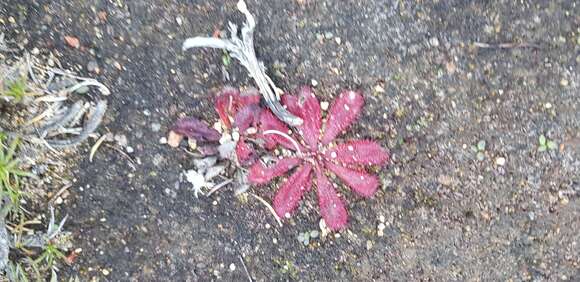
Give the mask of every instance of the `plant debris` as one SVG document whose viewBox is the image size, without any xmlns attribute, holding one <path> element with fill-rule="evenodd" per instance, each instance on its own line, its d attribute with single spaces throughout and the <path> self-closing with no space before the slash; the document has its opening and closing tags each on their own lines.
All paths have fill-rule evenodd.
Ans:
<svg viewBox="0 0 580 282">
<path fill-rule="evenodd" d="M 241 0 L 237 3 L 238 10 L 244 14 L 246 21 L 242 27 L 241 32 L 241 40 L 238 36 L 238 26 L 232 23 L 229 23 L 231 37 L 229 40 L 212 37 L 198 37 L 188 38 L 183 44 L 183 51 L 192 48 L 206 47 L 227 50 L 232 58 L 236 58 L 247 70 L 258 86 L 265 100 L 266 104 L 278 118 L 292 126 L 296 126 L 302 123 L 301 119 L 287 111 L 279 102 L 280 96 L 283 91 L 277 87 L 266 73 L 266 69 L 262 62 L 258 61 L 255 53 L 253 39 L 253 33 L 257 22 L 248 10 L 245 2 Z"/>
</svg>

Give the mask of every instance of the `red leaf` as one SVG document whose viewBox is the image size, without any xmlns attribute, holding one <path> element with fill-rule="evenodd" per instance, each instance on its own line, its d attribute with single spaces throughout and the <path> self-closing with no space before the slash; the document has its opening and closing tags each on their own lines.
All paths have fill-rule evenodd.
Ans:
<svg viewBox="0 0 580 282">
<path fill-rule="evenodd" d="M 217 96 L 215 100 L 215 108 L 220 118 L 226 127 L 231 127 L 230 114 L 234 106 L 236 97 L 240 96 L 239 95 L 239 91 L 237 89 L 230 87 L 224 87 L 220 93 Z"/>
<path fill-rule="evenodd" d="M 237 143 L 236 146 L 236 155 L 239 162 L 243 165 L 250 165 L 254 163 L 257 158 L 256 153 L 253 147 L 247 143 L 245 141 L 241 136 L 240 139 Z"/>
<path fill-rule="evenodd" d="M 261 98 L 260 94 L 258 90 L 254 88 L 249 88 L 241 93 L 239 96 L 237 101 L 237 105 L 239 108 L 254 104 L 258 104 L 259 103 Z"/>
<path fill-rule="evenodd" d="M 335 137 L 352 124 L 352 123 L 361 112 L 364 102 L 364 98 L 360 93 L 352 91 L 343 91 L 337 99 L 335 99 L 329 111 L 328 118 L 325 127 L 324 134 L 322 138 L 322 143 L 326 145 L 333 141 Z"/>
<path fill-rule="evenodd" d="M 231 122 L 233 121 L 234 117 L 240 109 L 253 104 L 258 104 L 260 100 L 259 92 L 251 90 L 246 91 L 240 95 L 240 93 L 237 89 L 230 87 L 224 87 L 221 91 L 216 98 L 215 103 L 215 108 L 222 121 L 227 128 L 231 127 Z"/>
<path fill-rule="evenodd" d="M 312 167 L 309 163 L 305 163 L 295 171 L 293 175 L 291 175 L 278 191 L 274 199 L 273 204 L 275 210 L 278 215 L 283 218 L 289 213 L 296 209 L 302 196 L 305 191 L 310 189 L 311 186 L 310 175 Z"/>
<path fill-rule="evenodd" d="M 250 168 L 248 176 L 248 180 L 250 183 L 259 185 L 268 183 L 274 178 L 282 175 L 291 169 L 299 164 L 301 160 L 297 158 L 286 158 L 278 160 L 274 165 L 267 167 L 261 162 L 256 163 Z"/>
<path fill-rule="evenodd" d="M 338 161 L 338 163 L 364 165 L 382 165 L 389 161 L 389 154 L 378 144 L 376 142 L 364 140 L 356 140 L 341 144 L 340 144 L 328 150 L 324 153 L 327 159 L 333 161 Z"/>
<path fill-rule="evenodd" d="M 298 127 L 305 142 L 312 149 L 317 149 L 318 141 L 320 137 L 320 133 L 322 117 L 321 113 L 320 104 L 310 87 L 304 86 L 299 91 L 298 96 L 286 95 L 282 96 L 282 101 L 287 107 L 290 112 L 303 119 L 303 124 Z"/>
<path fill-rule="evenodd" d="M 320 212 L 327 226 L 332 230 L 336 231 L 341 229 L 346 226 L 348 217 L 344 204 L 337 194 L 336 191 L 324 173 L 319 169 L 316 170 L 317 184 L 317 191 L 319 202 Z"/>
<path fill-rule="evenodd" d="M 378 178 L 374 175 L 370 175 L 363 171 L 360 171 L 348 168 L 329 162 L 325 162 L 325 166 L 334 173 L 341 179 L 353 190 L 357 193 L 364 197 L 371 197 L 376 191 L 378 187 L 379 183 Z"/>
<path fill-rule="evenodd" d="M 194 139 L 198 141 L 218 141 L 222 135 L 218 131 L 214 129 L 209 127 L 206 123 L 194 117 L 186 117 L 178 120 L 170 130 L 174 132 L 188 137 Z"/>
<path fill-rule="evenodd" d="M 248 128 L 251 126 L 255 126 L 258 122 L 260 117 L 261 108 L 256 104 L 251 104 L 242 108 L 235 114 L 234 121 L 234 126 L 239 128 L 240 132 L 244 132 Z"/>
<path fill-rule="evenodd" d="M 270 150 L 275 148 L 277 144 L 280 144 L 286 148 L 291 150 L 295 150 L 295 148 L 291 141 L 286 138 L 276 134 L 264 134 L 262 133 L 268 130 L 273 130 L 281 132 L 287 134 L 289 130 L 288 127 L 268 110 L 266 109 L 262 111 L 260 119 L 260 138 L 264 140 L 265 142 L 264 146 Z"/>
</svg>

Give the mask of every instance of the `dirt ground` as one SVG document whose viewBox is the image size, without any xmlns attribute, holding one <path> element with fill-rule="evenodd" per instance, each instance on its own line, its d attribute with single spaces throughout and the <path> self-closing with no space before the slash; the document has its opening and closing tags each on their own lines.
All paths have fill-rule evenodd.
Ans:
<svg viewBox="0 0 580 282">
<path fill-rule="evenodd" d="M 343 88 L 362 89 L 366 99 L 365 113 L 350 133 L 359 137 L 376 139 L 392 153 L 392 164 L 379 172 L 384 186 L 371 200 L 364 200 L 343 189 L 350 215 L 349 229 L 337 235 L 314 239 L 305 247 L 296 237 L 301 233 L 320 229 L 316 197 L 310 193 L 294 217 L 279 228 L 271 214 L 255 198 L 239 199 L 226 189 L 209 198 L 195 198 L 187 183 L 180 182 L 180 173 L 193 165 L 188 154 L 159 143 L 180 112 L 208 119 L 216 119 L 211 102 L 214 92 L 224 85 L 250 86 L 254 84 L 236 61 L 227 67 L 230 80 L 225 81 L 220 50 L 181 51 L 183 39 L 226 29 L 228 19 L 240 23 L 244 20 L 235 7 L 236 1 L 124 0 L 5 0 L 0 3 L 0 30 L 26 50 L 37 48 L 41 55 L 55 54 L 67 67 L 106 83 L 114 93 L 107 98 L 111 106 L 101 131 L 127 137 L 131 153 L 125 156 L 108 147 L 101 148 L 92 163 L 88 161 L 89 143 L 80 148 L 86 154 L 72 174 L 77 180 L 60 212 L 71 215 L 65 229 L 73 232 L 76 246 L 83 251 L 75 264 L 64 268 L 64 274 L 103 281 L 248 281 L 248 273 L 254 281 L 419 281 L 541 281 L 580 280 L 580 73 L 580 5 L 575 1 L 358 1 L 305 0 L 247 1 L 258 22 L 256 41 L 258 57 L 264 61 L 277 85 L 288 91 L 316 80 L 316 95 L 327 102 Z M 554 150 L 538 151 L 540 134 L 559 144 Z M 67 46 L 63 36 L 78 36 L 82 47 L 75 49 Z M 271 187 L 251 190 L 270 201 L 275 190 Z M 381 237 L 376 227 L 383 222 L 385 227 Z M 479 152 L 471 151 L 482 141 Z"/>
</svg>

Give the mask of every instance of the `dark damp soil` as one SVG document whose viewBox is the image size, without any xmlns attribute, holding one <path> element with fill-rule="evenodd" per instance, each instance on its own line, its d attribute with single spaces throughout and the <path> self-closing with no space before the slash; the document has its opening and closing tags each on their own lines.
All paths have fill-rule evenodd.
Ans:
<svg viewBox="0 0 580 282">
<path fill-rule="evenodd" d="M 226 84 L 238 87 L 254 85 L 236 61 L 226 67 L 230 80 L 225 82 L 220 50 L 181 51 L 183 39 L 226 29 L 228 20 L 240 23 L 244 18 L 235 10 L 236 1 L 53 0 L 6 0 L 0 3 L 0 30 L 26 50 L 37 48 L 42 56 L 55 55 L 65 66 L 106 83 L 114 93 L 107 98 L 111 107 L 100 131 L 126 137 L 133 151 L 127 157 L 108 147 L 101 147 L 92 163 L 88 161 L 89 143 L 80 148 L 87 155 L 71 173 L 78 179 L 61 211 L 71 216 L 65 228 L 74 233 L 75 245 L 83 251 L 74 265 L 64 268 L 62 275 L 105 281 L 247 281 L 244 264 L 254 281 L 416 280 L 457 281 L 555 281 L 580 279 L 580 73 L 580 6 L 574 1 L 247 1 L 258 22 L 255 41 L 258 57 L 264 61 L 278 86 L 288 91 L 316 80 L 316 95 L 327 102 L 343 88 L 362 89 L 366 98 L 365 112 L 349 134 L 378 140 L 392 152 L 392 164 L 380 171 L 383 186 L 373 199 L 364 200 L 343 189 L 350 216 L 349 228 L 342 233 L 312 240 L 308 247 L 297 240 L 298 234 L 319 229 L 316 198 L 309 194 L 295 215 L 282 228 L 255 198 L 235 198 L 229 189 L 197 200 L 186 183 L 179 182 L 179 173 L 192 166 L 189 155 L 158 142 L 180 113 L 215 120 L 211 102 L 213 93 Z M 559 144 L 555 150 L 538 151 L 540 134 Z M 73 49 L 64 42 L 64 35 L 80 38 L 81 48 Z M 271 201 L 274 188 L 253 189 L 255 193 Z M 98 63 L 99 74 L 88 72 L 89 63 Z M 487 144 L 478 153 L 471 150 L 482 140 Z M 377 229 L 382 220 L 385 227 L 381 237 Z"/>
</svg>

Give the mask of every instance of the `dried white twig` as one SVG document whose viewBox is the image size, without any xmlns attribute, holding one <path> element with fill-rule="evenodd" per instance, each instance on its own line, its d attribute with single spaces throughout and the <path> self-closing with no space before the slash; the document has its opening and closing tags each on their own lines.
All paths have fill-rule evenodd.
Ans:
<svg viewBox="0 0 580 282">
<path fill-rule="evenodd" d="M 244 14 L 246 21 L 243 25 L 241 31 L 241 40 L 238 36 L 238 26 L 230 22 L 229 27 L 231 35 L 230 39 L 224 39 L 205 37 L 195 37 L 186 39 L 183 45 L 183 50 L 202 47 L 215 48 L 229 51 L 231 57 L 236 58 L 247 70 L 256 83 L 265 100 L 266 104 L 276 116 L 286 123 L 292 126 L 298 126 L 304 123 L 302 119 L 292 114 L 281 105 L 279 101 L 280 97 L 283 91 L 277 87 L 266 73 L 266 67 L 256 58 L 253 38 L 253 34 L 256 24 L 255 19 L 249 11 L 244 1 L 240 0 L 237 5 L 238 10 Z"/>
<path fill-rule="evenodd" d="M 253 282 L 253 280 L 247 268 L 243 258 L 240 254 L 239 257 L 239 258 L 241 262 L 245 272 L 249 281 L 249 282 Z"/>
<path fill-rule="evenodd" d="M 89 137 L 89 135 L 95 131 L 102 120 L 107 108 L 107 104 L 106 101 L 99 101 L 96 106 L 90 118 L 85 125 L 79 135 L 73 138 L 64 140 L 47 140 L 47 143 L 51 146 L 56 148 L 60 148 L 72 146 L 76 145 L 85 140 Z"/>
<path fill-rule="evenodd" d="M 261 197 L 250 192 L 249 194 L 251 195 L 264 205 L 265 205 L 270 212 L 271 212 L 281 228 L 283 226 L 282 222 L 280 218 L 276 213 L 273 207 L 266 201 Z"/>
<path fill-rule="evenodd" d="M 302 154 L 302 153 L 297 142 L 291 137 L 289 135 L 277 130 L 267 130 L 263 132 L 264 135 L 273 134 L 275 134 L 283 137 L 290 141 L 293 145 L 298 153 L 298 154 Z"/>
<path fill-rule="evenodd" d="M 209 197 L 218 190 L 233 182 L 233 179 L 228 179 L 216 185 L 208 192 L 206 196 Z"/>
</svg>

